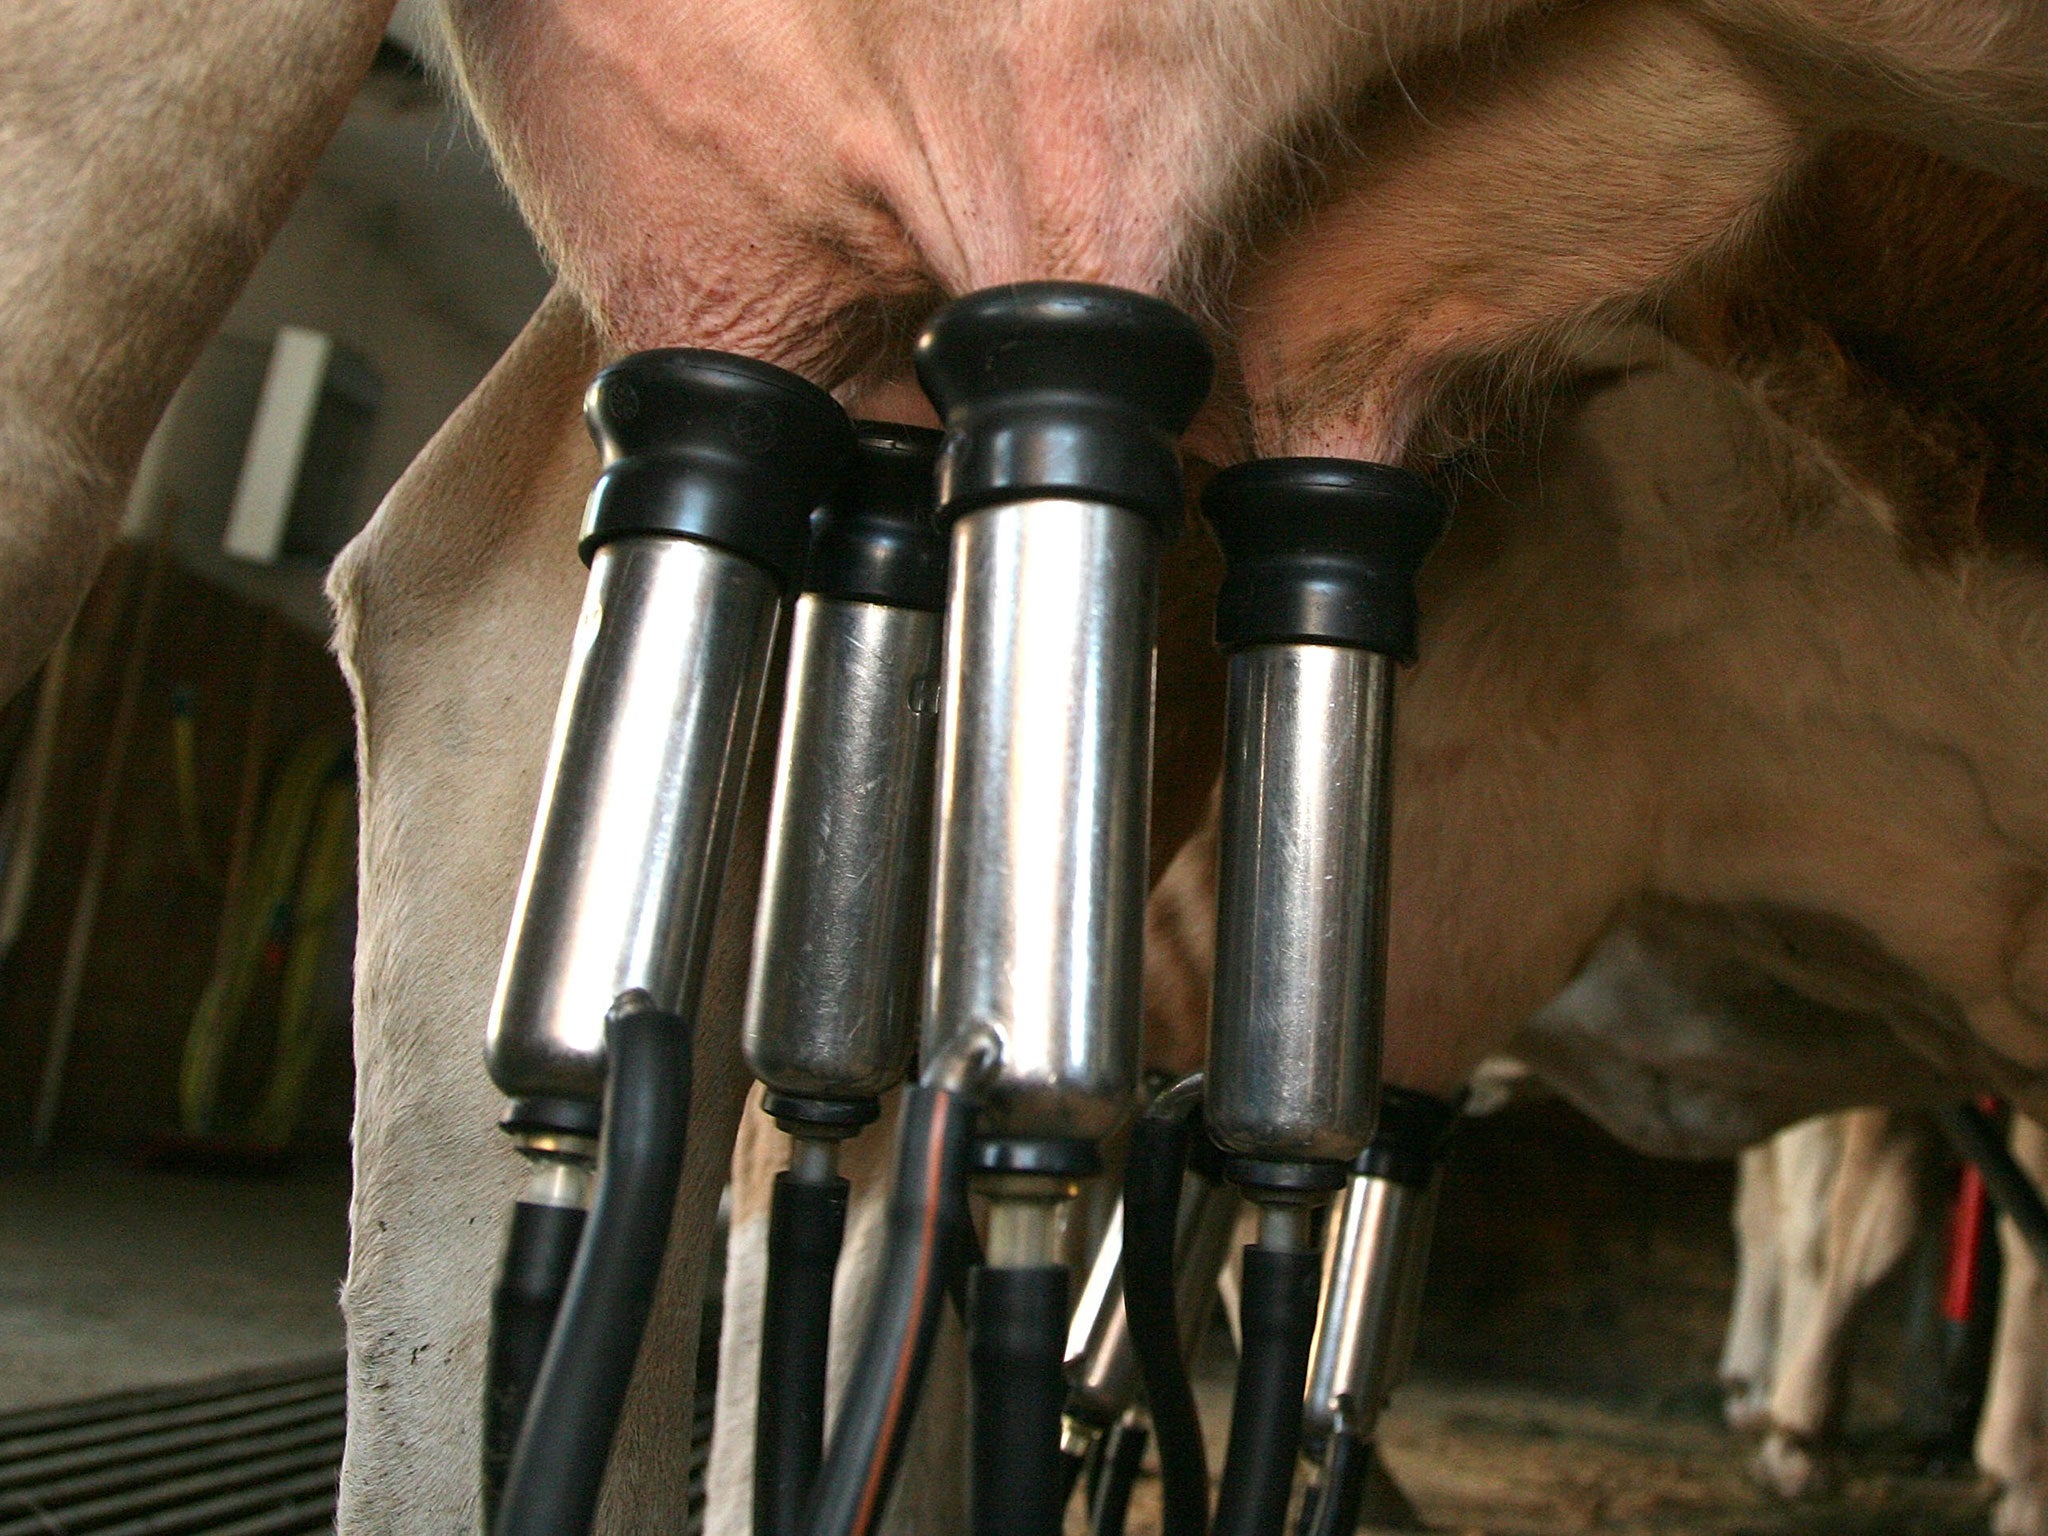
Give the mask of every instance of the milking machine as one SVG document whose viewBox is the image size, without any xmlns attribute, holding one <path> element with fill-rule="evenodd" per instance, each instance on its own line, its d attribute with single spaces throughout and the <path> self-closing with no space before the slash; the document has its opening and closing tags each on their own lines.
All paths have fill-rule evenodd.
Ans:
<svg viewBox="0 0 2048 1536">
<path fill-rule="evenodd" d="M 1197 327 L 1170 306 L 1132 294 L 1071 284 L 1036 284 L 972 295 L 940 314 L 919 344 L 919 374 L 948 428 L 940 472 L 941 505 L 953 528 L 926 1043 L 930 1052 L 977 1023 L 995 1026 L 1003 1044 L 977 1130 L 974 1171 L 988 1203 L 985 1261 L 970 1276 L 971 1518 L 977 1536 L 1052 1536 L 1062 1525 L 1060 1438 L 1068 1300 L 1061 1225 L 1078 1180 L 1097 1169 L 1096 1141 L 1122 1121 L 1137 1086 L 1142 934 L 1146 884 L 1157 551 L 1181 515 L 1177 440 L 1207 392 L 1211 359 Z"/>
<path fill-rule="evenodd" d="M 589 502 L 579 550 L 591 568 L 490 1023 L 488 1058 L 494 1081 L 514 1102 L 505 1126 L 538 1169 L 510 1229 L 489 1371 L 486 1497 L 498 1536 L 579 1536 L 588 1529 L 661 1264 L 681 1165 L 689 1099 L 690 1035 L 724 865 L 784 594 L 803 568 L 813 510 L 838 486 L 853 457 L 853 430 L 831 397 L 784 370 L 727 354 L 677 349 L 632 355 L 598 375 L 585 408 L 605 465 Z M 512 1426 L 518 1426 L 501 1492 L 491 1485 Z"/>
<path fill-rule="evenodd" d="M 1229 1158 L 1225 1172 L 1260 1209 L 1258 1239 L 1243 1252 L 1240 1370 L 1213 1529 L 1221 1536 L 1277 1536 L 1285 1521 L 1303 1427 L 1302 1405 L 1323 1269 L 1314 1217 L 1373 1133 L 1384 978 L 1394 666 L 1415 648 L 1415 574 L 1443 529 L 1443 503 L 1421 479 L 1384 465 L 1298 457 L 1247 463 L 1215 476 L 1202 500 L 1227 562 L 1217 610 L 1217 640 L 1230 656 L 1219 878 L 1217 948 L 1204 1121 Z"/>
<path fill-rule="evenodd" d="M 1062 1427 L 1062 1445 L 1071 1478 L 1090 1468 L 1089 1509 L 1091 1531 L 1113 1533 L 1122 1529 L 1124 1506 L 1151 1433 L 1150 1416 L 1138 1411 L 1141 1369 L 1126 1294 L 1137 1285 L 1171 1290 L 1171 1337 L 1166 1346 L 1180 1361 L 1192 1355 L 1212 1313 L 1218 1275 L 1237 1213 L 1236 1191 L 1221 1177 L 1220 1159 L 1206 1139 L 1193 1143 L 1185 1182 L 1178 1195 L 1176 1223 L 1171 1233 L 1145 1233 L 1140 1243 L 1127 1245 L 1123 1201 L 1114 1206 L 1077 1303 L 1068 1334 L 1068 1396 Z M 1174 1418 L 1179 1399 L 1165 1409 L 1164 1440 L 1187 1432 L 1189 1417 Z M 1127 1246 L 1136 1269 L 1137 1282 L 1126 1273 Z"/>
<path fill-rule="evenodd" d="M 793 1140 L 788 1170 L 776 1176 L 770 1211 L 755 1440 L 755 1536 L 794 1536 L 822 1456 L 832 1294 L 850 1187 L 835 1168 L 839 1143 L 877 1117 L 878 1097 L 901 1079 L 913 1047 L 919 1002 L 946 540 L 934 522 L 933 470 L 940 434 L 921 429 L 860 422 L 858 459 L 844 491 L 816 515 L 810 559 L 792 620 L 784 711 L 743 1039 L 747 1064 L 768 1090 L 763 1106 Z"/>
<path fill-rule="evenodd" d="M 1122 1212 L 1124 1307 L 1130 1347 L 1137 1364 L 1161 1467 L 1162 1536 L 1204 1536 L 1209 1522 L 1209 1481 L 1203 1433 L 1187 1370 L 1182 1305 L 1174 1265 L 1178 1216 L 1183 1204 L 1186 1172 L 1197 1158 L 1213 1163 L 1211 1177 L 1221 1185 L 1220 1154 L 1196 1129 L 1206 1080 L 1196 1072 L 1153 1097 L 1133 1127 L 1127 1152 Z"/>
<path fill-rule="evenodd" d="M 948 1285 L 972 1254 L 968 1184 L 986 1199 L 984 1253 L 967 1280 L 974 1536 L 1055 1536 L 1079 1452 L 1099 1436 L 1098 1519 L 1113 1529 L 1144 1446 L 1135 1379 L 1166 1469 L 1167 1536 L 1208 1529 L 1206 1471 L 1183 1356 L 1226 1238 L 1233 1186 L 1260 1205 L 1259 1240 L 1244 1253 L 1242 1368 L 1215 1527 L 1220 1536 L 1278 1536 L 1298 1454 L 1323 1263 L 1315 1216 L 1359 1156 L 1331 1264 L 1323 1363 L 1309 1400 L 1328 1493 L 1342 1488 L 1332 1448 L 1357 1440 L 1382 1355 L 1344 1340 L 1398 1336 L 1399 1304 L 1348 1299 L 1415 1285 L 1413 1169 L 1387 1148 L 1412 1117 L 1398 1095 L 1373 1140 L 1384 949 L 1393 663 L 1414 649 L 1414 573 L 1442 528 L 1442 506 L 1421 481 L 1386 467 L 1318 458 L 1263 461 L 1217 475 L 1203 501 L 1228 561 L 1216 628 L 1231 671 L 1210 1072 L 1158 1094 L 1138 1122 L 1126 1181 L 1120 1309 L 1111 1250 L 1070 1328 L 1063 1233 L 1068 1206 L 1134 1099 L 1138 1065 L 1157 558 L 1181 511 L 1177 441 L 1209 387 L 1210 355 L 1195 324 L 1158 300 L 1090 285 L 1038 282 L 970 295 L 939 313 L 918 343 L 918 373 L 946 425 L 936 449 L 936 525 L 926 522 L 934 441 L 907 428 L 852 429 L 828 397 L 780 370 L 714 353 L 671 351 L 626 359 L 594 384 L 588 414 L 606 460 L 582 541 L 592 572 L 490 1027 L 490 1068 L 514 1105 L 505 1123 L 537 1171 L 515 1215 L 495 1314 L 487 1466 L 498 1536 L 580 1536 L 588 1528 L 661 1261 L 688 1114 L 690 1030 L 720 877 L 783 596 L 810 555 L 792 629 L 789 683 L 744 1040 L 793 1151 L 774 1195 L 757 1435 L 756 1522 L 764 1536 L 869 1536 L 884 1511 Z M 920 994 L 922 1071 L 905 1093 L 876 1304 L 830 1442 L 820 1458 L 831 1289 L 847 1200 L 835 1153 L 904 1070 L 912 993 Z M 1223 1156 L 1183 1187 L 1203 1124 Z"/>
<path fill-rule="evenodd" d="M 922 1049 L 927 1075 L 909 1099 L 918 1116 L 936 1070 L 975 1078 L 953 1094 L 979 1110 L 972 1139 L 937 1134 L 907 1110 L 879 1304 L 803 1525 L 808 1536 L 865 1536 L 881 1513 L 921 1364 L 937 1228 L 960 1219 L 947 1206 L 970 1173 L 988 1202 L 984 1257 L 968 1279 L 969 1359 L 973 1371 L 971 1505 L 976 1536 L 1053 1536 L 1067 1492 L 1060 1447 L 1068 1305 L 1062 1238 L 1067 1204 L 1098 1163 L 1097 1141 L 1124 1117 L 1137 1081 L 1158 546 L 1180 516 L 1179 438 L 1206 392 L 1212 364 L 1198 328 L 1167 304 L 1116 289 L 1038 282 L 970 295 L 939 313 L 918 343 L 918 374 L 947 427 L 937 473 L 941 516 L 951 531 Z"/>
<path fill-rule="evenodd" d="M 1391 1085 L 1383 1088 L 1379 1118 L 1371 1143 L 1353 1165 L 1326 1253 L 1322 1305 L 1305 1402 L 1306 1436 L 1318 1463 L 1316 1480 L 1303 1501 L 1300 1536 L 1350 1536 L 1358 1524 L 1360 1500 L 1369 1474 L 1379 1413 L 1408 1366 L 1419 1309 L 1444 1150 L 1459 1113 L 1456 1104 Z"/>
</svg>

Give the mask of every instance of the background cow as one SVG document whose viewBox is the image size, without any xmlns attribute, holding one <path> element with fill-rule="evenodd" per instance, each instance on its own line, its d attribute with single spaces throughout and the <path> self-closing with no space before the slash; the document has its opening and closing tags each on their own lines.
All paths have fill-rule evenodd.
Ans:
<svg viewBox="0 0 2048 1536">
<path fill-rule="evenodd" d="M 1730 1423 L 1764 1435 L 1753 1467 L 1764 1484 L 1784 1497 L 1801 1497 L 1824 1490 L 1830 1482 L 1829 1439 L 1840 1421 L 1848 1334 L 1857 1306 L 1898 1263 L 1922 1229 L 1929 1206 L 1924 1176 L 1935 1134 L 1923 1117 L 1866 1109 L 1800 1122 L 1741 1155 L 1735 1214 L 1739 1281 L 1721 1366 Z M 2048 1489 L 2042 1452 L 2048 1429 L 2048 1317 L 2038 1261 L 2010 1222 L 2000 1221 L 2001 1302 L 1975 1451 L 1977 1465 L 1999 1485 L 1991 1526 L 1998 1536 L 2037 1536 L 2048 1527 Z M 2010 1137 L 2016 1160 L 2038 1182 L 2048 1171 L 2048 1139 L 2032 1121 L 2016 1117 Z"/>
</svg>

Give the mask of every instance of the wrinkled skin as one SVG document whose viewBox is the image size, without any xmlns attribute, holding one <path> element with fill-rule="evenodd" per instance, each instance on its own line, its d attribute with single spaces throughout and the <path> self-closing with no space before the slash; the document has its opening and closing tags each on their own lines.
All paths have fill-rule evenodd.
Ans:
<svg viewBox="0 0 2048 1536">
<path fill-rule="evenodd" d="M 1518 0 L 1452 7 L 1412 0 L 1309 6 L 1274 0 L 1044 0 L 1006 8 L 784 0 L 738 12 L 716 0 L 553 0 L 533 6 L 450 0 L 456 68 L 537 231 L 616 346 L 727 345 L 832 381 L 897 372 L 907 316 L 952 293 L 1026 277 L 1117 282 L 1220 314 L 1235 257 L 1253 248 L 1305 271 L 1290 286 L 1348 307 L 1371 346 L 1407 339 L 1436 365 L 1511 345 L 1597 305 L 1637 298 L 1682 260 L 1753 218 L 1792 147 L 1780 141 L 1870 120 L 2026 181 L 2048 170 L 2048 26 L 2030 8 L 1728 0 L 1688 5 L 1597 5 L 1580 14 L 1526 20 Z M 1416 357 L 1380 376 L 1370 410 L 1396 450 L 1413 427 Z M 1254 417 L 1302 389 L 1286 368 L 1250 380 Z M 1318 326 L 1280 321 L 1252 352 L 1322 343 Z M 1333 261 L 1391 284 L 1357 296 L 1317 281 Z M 1289 226 L 1307 213 L 1323 234 L 1304 252 Z"/>
</svg>

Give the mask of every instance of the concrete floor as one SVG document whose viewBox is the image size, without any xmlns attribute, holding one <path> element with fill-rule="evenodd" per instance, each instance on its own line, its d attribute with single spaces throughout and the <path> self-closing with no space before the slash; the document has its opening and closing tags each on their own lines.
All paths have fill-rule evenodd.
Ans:
<svg viewBox="0 0 2048 1536">
<path fill-rule="evenodd" d="M 56 1158 L 37 1166 L 0 1166 L 0 1410 L 56 1402 L 112 1391 L 169 1384 L 339 1351 L 344 1339 L 337 1298 L 346 1258 L 347 1168 L 340 1163 L 266 1178 L 233 1178 L 139 1170 L 119 1162 Z"/>
</svg>

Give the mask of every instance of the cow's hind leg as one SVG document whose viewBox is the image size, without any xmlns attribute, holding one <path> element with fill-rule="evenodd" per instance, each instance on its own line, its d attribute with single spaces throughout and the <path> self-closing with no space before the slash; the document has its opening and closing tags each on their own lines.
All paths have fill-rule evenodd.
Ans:
<svg viewBox="0 0 2048 1536">
<path fill-rule="evenodd" d="M 357 698 L 362 799 L 362 922 L 358 959 L 356 1179 L 351 1266 L 344 1296 L 351 1334 L 350 1428 L 342 1491 L 341 1528 L 350 1533 L 474 1530 L 478 1511 L 478 1432 L 488 1292 L 507 1210 L 523 1170 L 493 1124 L 503 1105 L 484 1070 L 479 1048 L 585 580 L 574 550 L 580 510 L 597 466 L 577 409 L 600 354 L 579 306 L 559 291 L 401 481 L 371 525 L 337 565 L 338 651 Z M 600 1529 L 642 1531 L 683 1509 L 690 1449 L 697 1298 L 744 1087 L 736 1040 L 767 778 L 757 762 L 731 861 L 697 1034 L 690 1145 L 665 1268 L 614 1450 Z"/>
<path fill-rule="evenodd" d="M 362 803 L 360 928 L 356 999 L 357 1104 L 352 1256 L 342 1300 L 350 1322 L 350 1423 L 341 1494 L 341 1528 L 353 1534 L 475 1529 L 478 1517 L 478 1433 L 488 1290 L 500 1223 L 523 1172 L 492 1125 L 502 1104 L 482 1066 L 481 1037 L 581 583 L 571 547 L 577 504 L 595 461 L 575 424 L 575 400 L 597 357 L 575 305 L 558 292 L 396 487 L 364 534 L 342 555 L 329 584 L 338 615 L 337 651 L 356 698 Z"/>
<path fill-rule="evenodd" d="M 2048 1400 L 2048 1284 L 2031 1249 L 2009 1221 L 2000 1220 L 2002 1268 L 2001 1295 L 1987 1395 L 1979 1425 L 1975 1453 L 1978 1466 L 2000 1486 L 1991 1521 L 1994 1536 L 2048 1536 Z M 2048 1133 L 2031 1119 L 2014 1117 L 2011 1145 L 2016 1160 L 2038 1186 L 2048 1177 Z"/>
<path fill-rule="evenodd" d="M 1780 1216 L 1777 1189 L 1775 1144 L 1768 1141 L 1745 1150 L 1738 1162 L 1738 1184 L 1733 1216 L 1737 1251 L 1737 1278 L 1729 1328 L 1719 1368 L 1726 1416 L 1731 1428 L 1744 1432 L 1763 1428 L 1767 1422 L 1777 1324 L 1779 1267 L 1778 1243 Z"/>
<path fill-rule="evenodd" d="M 1902 1258 L 1917 1229 L 1920 1138 L 1913 1123 L 1886 1110 L 1857 1110 L 1780 1136 L 1782 1194 L 1786 1222 L 1779 1367 L 1771 1398 L 1771 1429 L 1753 1464 L 1759 1478 L 1781 1497 L 1803 1497 L 1824 1490 L 1830 1471 L 1818 1448 L 1838 1417 L 1844 1348 L 1855 1308 Z"/>
</svg>

